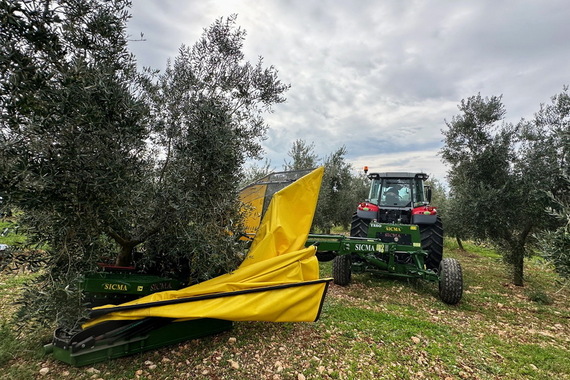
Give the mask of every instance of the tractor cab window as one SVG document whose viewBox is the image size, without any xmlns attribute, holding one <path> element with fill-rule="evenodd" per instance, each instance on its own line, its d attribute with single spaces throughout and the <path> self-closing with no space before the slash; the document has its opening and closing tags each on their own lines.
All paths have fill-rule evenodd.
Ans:
<svg viewBox="0 0 570 380">
<path fill-rule="evenodd" d="M 416 187 L 414 191 L 415 196 L 413 201 L 417 203 L 421 203 L 425 201 L 424 190 L 423 182 L 419 180 L 418 180 L 416 181 L 415 182 L 415 187 Z"/>
<path fill-rule="evenodd" d="M 391 178 L 383 180 L 379 205 L 389 206 L 404 207 L 409 206 L 412 199 L 412 195 L 411 180 L 407 179 L 398 179 Z"/>
<path fill-rule="evenodd" d="M 380 192 L 382 181 L 377 179 L 373 179 L 371 184 L 369 196 L 369 201 L 374 204 L 378 205 L 380 203 L 378 203 L 380 196 Z"/>
</svg>

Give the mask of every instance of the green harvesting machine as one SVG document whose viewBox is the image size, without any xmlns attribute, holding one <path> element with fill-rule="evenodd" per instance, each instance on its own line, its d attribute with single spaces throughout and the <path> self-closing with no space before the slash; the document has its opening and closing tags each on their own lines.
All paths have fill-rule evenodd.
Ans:
<svg viewBox="0 0 570 380">
<path fill-rule="evenodd" d="M 352 272 L 367 272 L 403 278 L 417 278 L 439 284 L 439 295 L 442 301 L 449 304 L 457 304 L 461 299 L 463 291 L 463 277 L 460 263 L 455 258 L 443 258 L 443 226 L 436 207 L 431 206 L 431 188 L 424 183 L 429 177 L 424 173 L 392 172 L 368 174 L 368 168 L 364 167 L 365 172 L 371 181 L 368 199 L 358 204 L 357 209 L 352 218 L 350 236 L 310 234 L 306 245 L 317 245 L 317 257 L 322 261 L 333 261 L 333 283 L 344 286 L 350 284 Z"/>
</svg>

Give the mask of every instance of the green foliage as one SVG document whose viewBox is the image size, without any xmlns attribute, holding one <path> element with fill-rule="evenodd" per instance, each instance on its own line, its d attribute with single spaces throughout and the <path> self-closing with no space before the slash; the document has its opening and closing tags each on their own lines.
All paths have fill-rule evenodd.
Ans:
<svg viewBox="0 0 570 380">
<path fill-rule="evenodd" d="M 0 196 L 11 206 L 23 210 L 21 222 L 30 243 L 47 249 L 47 269 L 24 296 L 24 313 L 31 318 L 42 315 L 49 320 L 61 320 L 63 315 L 72 319 L 80 314 L 80 293 L 77 286 L 83 272 L 97 270 L 96 263 L 101 261 L 130 266 L 136 248 L 138 268 L 195 282 L 235 267 L 237 258 L 233 232 L 239 230 L 240 220 L 236 191 L 241 167 L 247 157 L 256 157 L 261 149 L 259 143 L 267 128 L 262 116 L 274 104 L 284 101 L 282 94 L 290 87 L 279 82 L 274 67 L 263 68 L 261 59 L 254 65 L 244 61 L 242 50 L 245 32 L 235 26 L 235 16 L 215 21 L 192 48 L 183 47 L 163 75 L 137 72 L 135 60 L 127 49 L 126 23 L 129 17 L 127 0 L 103 1 L 52 0 L 44 3 L 23 1 L 0 2 L 0 19 L 8 21 L 0 31 L 1 76 L 0 143 Z"/>
<path fill-rule="evenodd" d="M 120 207 L 132 197 L 121 191 L 138 185 L 140 175 L 145 174 L 146 159 L 142 153 L 148 133 L 143 122 L 145 109 L 135 95 L 137 77 L 134 59 L 126 50 L 125 24 L 128 18 L 126 1 L 105 2 L 93 1 L 80 2 L 61 0 L 42 3 L 17 1 L 0 3 L 0 18 L 8 21 L 0 33 L 1 74 L 0 151 L 0 193 L 9 205 L 24 211 L 19 223 L 25 228 L 29 243 L 35 245 L 47 243 L 50 258 L 47 270 L 40 279 L 44 284 L 23 297 L 31 314 L 46 311 L 44 318 L 53 318 L 62 309 L 60 293 L 77 278 L 77 271 L 90 270 L 103 252 L 99 243 L 101 233 L 122 213 L 129 213 Z M 40 307 L 33 302 L 40 297 L 47 302 Z"/>
<path fill-rule="evenodd" d="M 530 300 L 539 304 L 546 305 L 550 305 L 554 302 L 553 301 L 549 295 L 543 291 L 541 290 L 535 290 L 531 292 L 528 295 L 529 300 Z"/>
<path fill-rule="evenodd" d="M 326 233 L 330 233 L 333 227 L 340 227 L 346 229 L 350 223 L 352 213 L 355 211 L 357 202 L 363 199 L 367 194 L 368 181 L 362 176 L 353 176 L 350 165 L 345 161 L 346 147 L 341 147 L 323 159 L 319 158 L 314 152 L 314 143 L 308 144 L 303 139 L 298 139 L 293 144 L 288 154 L 291 160 L 283 165 L 283 170 L 299 170 L 315 168 L 321 160 L 325 170 L 313 223 L 313 229 Z"/>
<path fill-rule="evenodd" d="M 557 197 L 552 196 L 557 205 L 556 209 L 551 209 L 550 211 L 554 217 L 560 221 L 560 225 L 557 229 L 543 232 L 537 235 L 538 241 L 538 249 L 541 254 L 553 264 L 560 275 L 566 278 L 570 278 L 570 190 L 570 176 L 563 179 L 567 186 L 566 191 Z"/>
<path fill-rule="evenodd" d="M 156 184 L 156 197 L 162 215 L 170 221 L 144 247 L 156 255 L 146 257 L 145 265 L 173 268 L 173 264 L 187 265 L 192 281 L 199 281 L 233 269 L 237 264 L 237 255 L 227 255 L 236 251 L 233 235 L 226 232 L 239 230 L 240 206 L 237 200 L 237 190 L 242 166 L 246 158 L 257 156 L 261 148 L 258 141 L 264 134 L 267 128 L 261 116 L 272 104 L 285 101 L 281 94 L 289 87 L 280 83 L 273 68 L 263 69 L 261 59 L 255 66 L 243 61 L 242 49 L 245 32 L 235 26 L 235 15 L 226 20 L 218 19 L 192 48 L 183 46 L 174 60 L 148 89 L 151 118 L 155 121 L 152 140 L 165 157 L 155 162 L 159 168 Z"/>
<path fill-rule="evenodd" d="M 432 195 L 431 204 L 432 205 L 438 208 L 438 213 L 439 215 L 443 209 L 444 211 L 447 198 L 447 196 L 445 188 L 442 182 L 436 178 L 430 177 L 425 183 L 425 185 L 430 186 L 432 191 Z"/>
<path fill-rule="evenodd" d="M 292 161 L 288 162 L 286 161 L 283 166 L 283 170 L 287 171 L 300 170 L 311 169 L 317 167 L 320 160 L 314 152 L 314 143 L 308 144 L 302 139 L 298 139 L 293 142 L 291 149 L 287 152 Z"/>
<path fill-rule="evenodd" d="M 313 224 L 314 227 L 326 233 L 330 233 L 333 226 L 341 226 L 346 227 L 350 224 L 351 216 L 355 209 L 356 203 L 354 202 L 353 179 L 351 172 L 351 165 L 345 161 L 346 147 L 341 147 L 324 159 L 324 164 L 325 170 L 318 202 Z"/>
<path fill-rule="evenodd" d="M 356 207 L 358 203 L 368 198 L 370 189 L 370 180 L 365 172 L 360 170 L 357 174 L 352 176 L 351 186 L 352 192 L 352 199 L 350 202 L 352 205 L 351 215 L 356 211 Z"/>
<path fill-rule="evenodd" d="M 570 278 L 570 167 L 569 158 L 570 136 L 570 95 L 566 86 L 563 92 L 553 97 L 551 104 L 541 106 L 540 110 L 536 115 L 534 123 L 526 125 L 525 135 L 529 141 L 525 154 L 530 155 L 529 164 L 525 169 L 544 175 L 550 179 L 550 183 L 541 186 L 544 190 L 541 195 L 546 196 L 552 201 L 552 205 L 548 210 L 551 217 L 559 223 L 555 228 L 535 234 L 539 242 L 538 249 L 542 255 L 553 263 L 558 272 L 565 278 Z"/>
<path fill-rule="evenodd" d="M 255 163 L 251 163 L 248 167 L 245 168 L 240 179 L 239 188 L 242 188 L 270 174 L 275 171 L 271 166 L 271 161 L 268 159 L 264 159 L 262 164 Z"/>
<path fill-rule="evenodd" d="M 463 100 L 459 107 L 461 114 L 453 117 L 452 121 L 447 123 L 448 129 L 444 131 L 445 145 L 441 152 L 443 159 L 452 167 L 449 173 L 450 197 L 444 208 L 450 235 L 465 239 L 486 240 L 496 246 L 513 268 L 513 283 L 523 285 L 523 258 L 531 253 L 530 246 L 533 242 L 532 232 L 553 227 L 553 219 L 546 214 L 545 208 L 553 204 L 547 195 L 547 191 L 558 192 L 561 187 L 560 178 L 563 168 L 568 165 L 563 140 L 557 137 L 560 123 L 564 124 L 566 107 L 560 105 L 560 99 L 566 99 L 566 88 L 561 96 L 555 98 L 559 104 L 555 107 L 544 107 L 533 122 L 522 121 L 515 126 L 502 122 L 505 110 L 500 97 L 483 98 L 479 95 Z"/>
<path fill-rule="evenodd" d="M 9 220 L 4 221 L 0 221 L 0 244 L 5 244 L 11 246 L 19 246 L 25 244 L 26 240 L 26 236 L 20 233 L 20 226 L 16 222 Z"/>
</svg>

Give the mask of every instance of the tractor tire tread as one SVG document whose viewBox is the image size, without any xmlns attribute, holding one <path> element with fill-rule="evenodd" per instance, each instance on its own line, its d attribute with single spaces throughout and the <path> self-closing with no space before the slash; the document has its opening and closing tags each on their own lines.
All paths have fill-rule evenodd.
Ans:
<svg viewBox="0 0 570 380">
<path fill-rule="evenodd" d="M 453 258 L 445 258 L 440 262 L 439 269 L 439 274 L 440 278 L 439 285 L 439 295 L 442 301 L 448 304 L 453 305 L 457 304 L 461 300 L 463 291 L 463 283 L 462 270 L 459 261 Z"/>
<path fill-rule="evenodd" d="M 352 237 L 367 237 L 370 220 L 363 219 L 359 217 L 358 217 L 355 212 L 352 217 L 350 235 Z"/>
<path fill-rule="evenodd" d="M 349 255 L 342 255 L 334 258 L 332 266 L 333 282 L 338 285 L 345 286 L 349 284 L 351 280 L 351 261 Z"/>
<path fill-rule="evenodd" d="M 428 269 L 437 270 L 443 257 L 443 246 L 444 240 L 443 236 L 444 234 L 443 225 L 441 219 L 438 217 L 435 224 L 420 225 L 420 229 L 422 249 L 428 251 L 428 255 L 425 261 L 426 268 Z"/>
</svg>

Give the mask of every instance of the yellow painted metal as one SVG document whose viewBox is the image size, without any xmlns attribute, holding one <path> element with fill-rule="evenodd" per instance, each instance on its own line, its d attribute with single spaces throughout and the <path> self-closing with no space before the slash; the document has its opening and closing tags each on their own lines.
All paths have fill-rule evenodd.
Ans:
<svg viewBox="0 0 570 380">
<path fill-rule="evenodd" d="M 263 205 L 267 188 L 267 184 L 253 184 L 243 189 L 240 193 L 240 200 L 244 205 L 243 211 L 245 215 L 244 219 L 245 233 L 251 236 L 255 235 L 260 224 L 263 211 Z"/>
<path fill-rule="evenodd" d="M 236 321 L 259 321 L 290 322 L 313 321 L 317 318 L 326 288 L 327 282 L 313 282 L 319 279 L 319 268 L 314 247 L 304 248 L 312 222 L 324 169 L 318 168 L 275 194 L 264 216 L 248 254 L 238 269 L 205 282 L 175 291 L 159 292 L 122 305 L 141 305 L 140 309 L 115 312 L 87 322 L 83 327 L 86 328 L 107 320 L 138 319 L 149 317 L 164 317 L 184 320 L 198 318 L 215 318 Z M 147 303 L 229 292 L 230 295 L 219 298 L 177 304 L 152 307 L 144 307 Z M 278 286 L 297 283 L 301 286 L 231 296 L 231 292 Z M 111 307 L 115 305 L 108 305 L 96 309 Z"/>
</svg>

